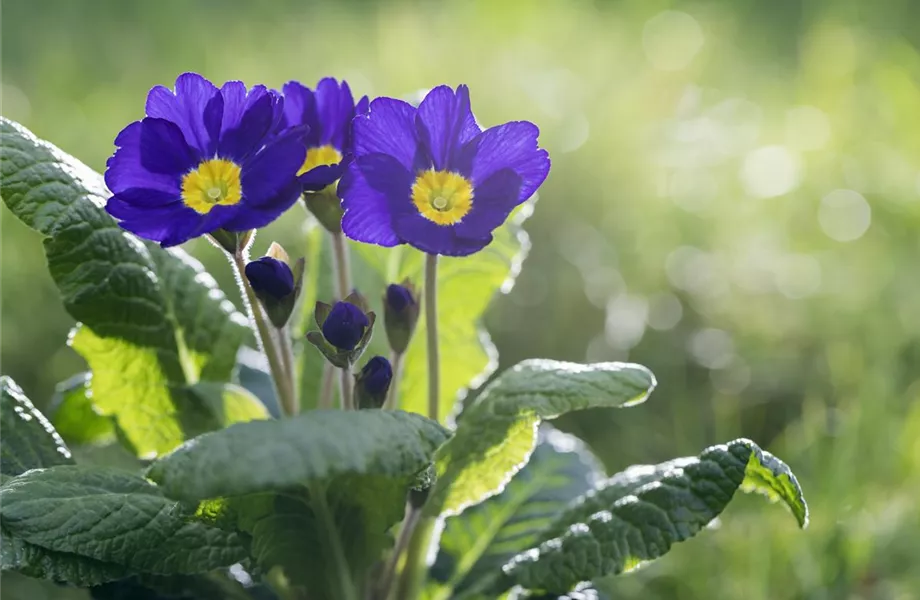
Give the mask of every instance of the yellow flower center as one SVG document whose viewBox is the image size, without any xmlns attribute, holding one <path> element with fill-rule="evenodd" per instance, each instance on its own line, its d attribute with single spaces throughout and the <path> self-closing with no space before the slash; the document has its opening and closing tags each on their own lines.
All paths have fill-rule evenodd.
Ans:
<svg viewBox="0 0 920 600">
<path fill-rule="evenodd" d="M 211 159 L 202 162 L 197 168 L 184 176 L 182 182 L 182 199 L 185 204 L 200 214 L 206 214 L 217 205 L 233 205 L 241 202 L 241 167 L 230 161 L 223 159 Z"/>
<path fill-rule="evenodd" d="M 473 202 L 473 190 L 471 182 L 458 173 L 429 169 L 419 173 L 412 187 L 412 201 L 422 216 L 439 225 L 452 225 L 458 223 L 471 210 Z"/>
<path fill-rule="evenodd" d="M 338 164 L 343 159 L 341 154 L 333 145 L 323 145 L 325 146 L 314 147 L 308 149 L 304 163 L 297 173 L 298 176 L 302 175 L 319 166 L 325 166 Z"/>
</svg>

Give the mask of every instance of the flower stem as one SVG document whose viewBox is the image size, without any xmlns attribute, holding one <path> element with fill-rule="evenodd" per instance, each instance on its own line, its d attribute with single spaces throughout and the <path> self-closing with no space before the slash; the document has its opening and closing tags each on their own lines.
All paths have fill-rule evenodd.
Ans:
<svg viewBox="0 0 920 600">
<path fill-rule="evenodd" d="M 335 366 L 325 361 L 323 369 L 320 400 L 318 406 L 321 409 L 332 409 L 334 382 Z"/>
<path fill-rule="evenodd" d="M 386 410 L 392 410 L 398 407 L 398 390 L 401 374 L 403 353 L 392 351 L 390 360 L 393 374 L 391 384 L 383 408 Z"/>
<path fill-rule="evenodd" d="M 354 403 L 352 387 L 353 387 L 353 377 L 350 368 L 340 368 L 340 382 L 341 404 L 342 410 L 352 410 L 355 408 Z"/>
<path fill-rule="evenodd" d="M 255 324 L 255 331 L 261 350 L 265 353 L 277 396 L 284 412 L 288 417 L 297 413 L 296 400 L 293 390 L 293 381 L 291 376 L 285 368 L 279 347 L 279 342 L 272 332 L 273 328 L 270 324 L 245 274 L 246 258 L 241 250 L 232 255 L 232 263 L 251 322 Z"/>
<path fill-rule="evenodd" d="M 343 233 L 340 231 L 335 233 L 331 233 L 333 250 L 333 269 L 336 275 L 337 289 L 338 300 L 342 300 L 350 293 L 351 287 L 350 264 L 348 250 L 345 237 Z"/>
<path fill-rule="evenodd" d="M 291 386 L 292 392 L 296 387 L 296 382 L 295 378 L 296 374 L 294 363 L 295 359 L 291 338 L 290 327 L 287 325 L 283 327 L 276 329 L 277 336 L 279 341 L 282 365 L 286 373 L 286 380 Z M 289 415 L 296 415 L 299 411 L 299 403 L 295 400 L 290 407 Z"/>
<path fill-rule="evenodd" d="M 426 257 L 424 281 L 424 295 L 427 342 L 428 370 L 428 417 L 433 420 L 439 421 L 439 355 L 437 321 L 437 273 L 438 255 L 429 253 Z"/>
<path fill-rule="evenodd" d="M 341 542 L 340 536 L 327 501 L 325 485 L 314 484 L 309 486 L 311 500 L 319 526 L 326 538 L 325 549 L 330 553 L 335 569 L 334 575 L 338 581 L 339 598 L 343 600 L 357 600 L 357 592 L 348 572 L 348 565 Z"/>
<path fill-rule="evenodd" d="M 428 548 L 436 519 L 425 517 L 417 520 L 409 540 L 405 561 L 397 582 L 395 598 L 401 600 L 414 600 L 418 595 L 420 586 L 425 573 Z"/>
<path fill-rule="evenodd" d="M 377 600 L 387 600 L 396 572 L 398 565 L 399 559 L 411 539 L 416 526 L 421 515 L 421 508 L 415 508 L 408 501 L 406 504 L 404 518 L 395 544 L 379 582 L 377 592 L 374 597 Z"/>
</svg>

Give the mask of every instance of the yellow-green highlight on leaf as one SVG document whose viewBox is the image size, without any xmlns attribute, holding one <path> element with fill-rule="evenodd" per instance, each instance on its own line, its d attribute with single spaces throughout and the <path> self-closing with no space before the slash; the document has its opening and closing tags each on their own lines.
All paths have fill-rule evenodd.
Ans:
<svg viewBox="0 0 920 600">
<path fill-rule="evenodd" d="M 71 342 L 94 370 L 89 395 L 98 413 L 114 417 L 124 439 L 140 457 L 151 457 L 170 451 L 204 424 L 195 404 L 185 402 L 186 387 L 202 381 L 227 382 L 235 365 L 237 351 L 248 331 L 247 324 L 200 264 L 179 249 L 166 250 L 124 231 L 103 208 L 108 195 L 102 176 L 49 143 L 39 140 L 22 126 L 0 118 L 0 136 L 4 152 L 0 156 L 0 195 L 12 213 L 43 236 L 49 271 L 60 292 L 65 309 L 80 325 Z"/>
<path fill-rule="evenodd" d="M 222 427 L 257 420 L 270 419 L 268 411 L 262 402 L 253 394 L 241 386 L 233 384 L 222 384 L 210 382 L 201 382 L 189 388 L 192 395 L 201 401 Z"/>
<path fill-rule="evenodd" d="M 542 420 L 555 418 L 567 412 L 591 408 L 626 407 L 643 402 L 656 385 L 654 375 L 643 366 L 629 363 L 599 363 L 586 365 L 548 360 L 529 360 L 518 364 L 491 383 L 459 419 L 455 436 L 439 449 L 437 456 L 438 481 L 425 509 L 430 516 L 455 514 L 500 491 L 508 481 L 528 460 L 536 442 L 536 428 Z"/>
<path fill-rule="evenodd" d="M 104 445 L 115 441 L 116 435 L 112 419 L 98 413 L 94 408 L 90 393 L 92 373 L 80 373 L 58 385 L 50 413 L 51 419 L 58 432 L 68 443 L 76 445 Z"/>
<path fill-rule="evenodd" d="M 516 556 L 503 567 L 501 581 L 492 590 L 496 595 L 514 586 L 554 595 L 564 594 L 580 583 L 627 572 L 645 561 L 651 561 L 667 553 L 673 544 L 692 538 L 723 512 L 737 490 L 767 492 L 790 508 L 802 528 L 808 524 L 808 510 L 801 488 L 788 466 L 749 440 L 740 439 L 704 450 L 698 458 L 685 458 L 649 467 L 634 467 L 612 477 L 597 489 L 574 501 L 543 534 L 538 544 Z"/>
</svg>

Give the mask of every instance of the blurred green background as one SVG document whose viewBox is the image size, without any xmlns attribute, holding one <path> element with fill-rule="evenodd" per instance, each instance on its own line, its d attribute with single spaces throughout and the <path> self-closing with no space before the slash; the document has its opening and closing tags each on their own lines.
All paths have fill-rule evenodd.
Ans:
<svg viewBox="0 0 920 600">
<path fill-rule="evenodd" d="M 191 69 L 219 82 L 232 78 L 276 87 L 293 78 L 311 85 L 327 74 L 347 79 L 358 94 L 403 96 L 440 83 L 469 83 L 477 117 L 484 126 L 524 118 L 538 123 L 554 165 L 528 229 L 534 246 L 513 292 L 495 300 L 486 320 L 506 366 L 532 355 L 573 360 L 632 360 L 649 365 L 660 385 L 647 404 L 625 411 L 583 413 L 560 424 L 590 442 L 610 470 L 697 453 L 707 445 L 746 435 L 780 456 L 797 472 L 812 508 L 812 526 L 800 533 L 789 516 L 755 498 L 741 498 L 723 515 L 720 529 L 678 546 L 665 559 L 610 584 L 616 598 L 920 599 L 920 51 L 920 4 L 907 0 L 870 3 L 857 0 L 694 2 L 586 0 L 417 2 L 181 0 L 5 0 L 2 9 L 2 112 L 101 171 L 119 129 L 142 116 L 145 91 Z M 2 370 L 16 379 L 39 406 L 47 404 L 55 384 L 82 369 L 81 361 L 64 343 L 72 324 L 44 267 L 41 240 L 2 209 Z M 233 291 L 227 267 L 218 252 L 202 241 L 189 248 Z M 299 225 L 294 216 L 273 226 L 272 236 L 297 248 Z"/>
</svg>

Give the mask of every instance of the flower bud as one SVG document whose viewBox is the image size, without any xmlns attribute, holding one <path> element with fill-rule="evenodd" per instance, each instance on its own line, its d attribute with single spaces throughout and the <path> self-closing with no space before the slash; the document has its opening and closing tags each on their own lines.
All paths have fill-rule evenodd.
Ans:
<svg viewBox="0 0 920 600">
<path fill-rule="evenodd" d="M 367 310 L 366 302 L 357 292 L 353 292 L 344 300 L 331 305 L 321 302 L 316 303 L 314 315 L 319 331 L 312 331 L 307 334 L 307 340 L 312 344 L 334 365 L 340 368 L 350 367 L 358 359 L 370 340 L 376 316 L 374 312 Z"/>
<path fill-rule="evenodd" d="M 390 347 L 398 354 L 405 352 L 416 326 L 419 316 L 420 308 L 416 291 L 408 279 L 401 284 L 392 284 L 388 286 L 384 296 L 384 322 Z"/>
<path fill-rule="evenodd" d="M 223 249 L 230 254 L 234 255 L 246 248 L 253 239 L 254 230 L 238 232 L 233 232 L 222 229 L 218 229 L 209 233 L 207 236 L 212 242 Z"/>
<path fill-rule="evenodd" d="M 256 295 L 259 299 L 273 325 L 278 328 L 284 327 L 289 319 L 299 294 L 302 280 L 304 260 L 300 258 L 293 272 L 287 262 L 287 255 L 279 244 L 273 243 L 269 251 L 269 255 L 248 263 L 245 268 L 245 275 Z"/>
<path fill-rule="evenodd" d="M 393 371 L 390 362 L 382 356 L 375 356 L 368 361 L 359 373 L 355 377 L 355 385 L 354 390 L 356 407 L 361 409 L 381 408 L 386 399 L 393 375 Z"/>
</svg>

